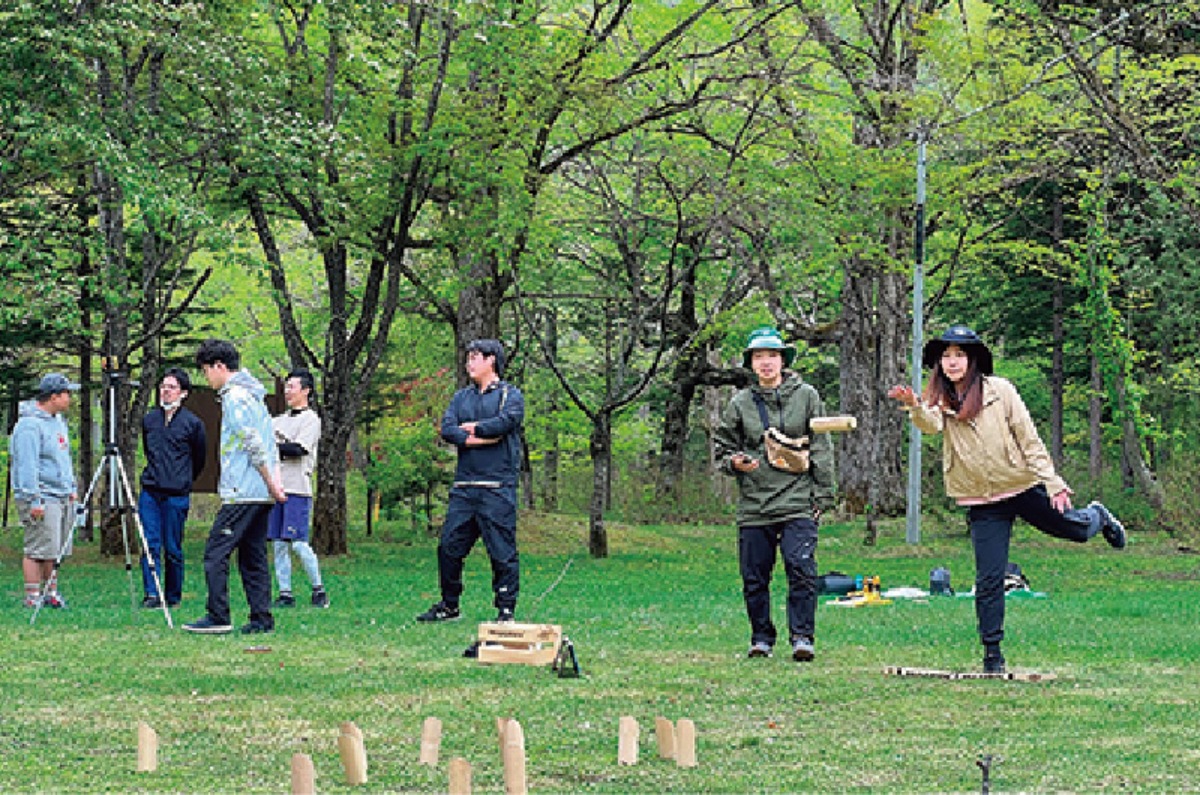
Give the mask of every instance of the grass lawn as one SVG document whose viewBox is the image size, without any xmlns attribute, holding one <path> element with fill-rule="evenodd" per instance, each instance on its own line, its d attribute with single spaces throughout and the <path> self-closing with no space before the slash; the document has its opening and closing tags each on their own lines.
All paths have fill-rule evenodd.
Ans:
<svg viewBox="0 0 1200 795">
<path fill-rule="evenodd" d="M 489 568 L 481 545 L 469 560 L 463 622 L 420 626 L 412 618 L 436 599 L 435 544 L 429 539 L 352 540 L 353 555 L 323 562 L 333 608 L 280 611 L 274 635 L 199 637 L 167 628 L 161 612 L 133 609 L 123 561 L 102 560 L 89 544 L 62 567 L 67 610 L 42 612 L 33 626 L 20 604 L 19 531 L 6 530 L 0 550 L 0 792 L 287 792 L 293 753 L 312 755 L 318 791 L 446 791 L 448 760 L 460 755 L 472 763 L 474 792 L 504 791 L 494 718 L 514 716 L 524 728 L 531 792 L 979 792 L 981 755 L 993 756 L 992 791 L 1180 791 L 1200 789 L 1200 603 L 1196 587 L 1200 558 L 1178 552 L 1168 537 L 1136 536 L 1121 554 L 1099 541 L 1076 547 L 1019 527 L 1012 554 L 1044 599 L 1009 599 L 1005 650 L 1011 669 L 1055 673 L 1053 682 L 951 681 L 883 676 L 888 664 L 978 670 L 980 658 L 971 599 L 946 597 L 868 609 L 818 608 L 817 660 L 801 666 L 787 656 L 745 660 L 748 639 L 732 527 L 610 527 L 611 557 L 600 562 L 587 557 L 583 520 L 533 515 L 522 518 L 522 621 L 560 623 L 576 646 L 584 677 L 559 680 L 547 669 L 513 665 L 484 666 L 460 656 L 478 621 L 491 620 Z M 819 570 L 882 576 L 883 586 L 927 586 L 930 568 L 946 565 L 958 590 L 971 588 L 970 544 L 964 536 L 928 534 L 922 545 L 905 545 L 902 527 L 890 526 L 877 547 L 864 548 L 859 526 L 832 525 L 822 529 Z M 656 757 L 654 717 L 696 722 L 698 768 L 684 770 Z M 341 721 L 354 721 L 364 733 L 371 782 L 355 789 L 345 783 L 336 747 Z M 203 615 L 204 587 L 199 562 L 204 526 L 190 526 L 188 582 L 176 625 Z M 158 772 L 135 773 L 137 721 L 154 726 L 160 741 Z M 641 725 L 640 764 L 617 766 L 618 721 L 632 715 Z M 422 721 L 431 715 L 444 721 L 440 767 L 418 765 Z M 245 605 L 235 573 L 232 594 L 236 625 L 245 620 Z M 776 620 L 785 635 L 781 572 L 776 579 Z M 298 591 L 307 584 L 297 564 Z"/>
</svg>

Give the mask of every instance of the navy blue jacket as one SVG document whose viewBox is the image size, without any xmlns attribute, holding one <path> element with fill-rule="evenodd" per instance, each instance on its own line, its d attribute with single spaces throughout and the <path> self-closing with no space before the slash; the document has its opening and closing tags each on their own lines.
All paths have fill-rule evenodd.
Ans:
<svg viewBox="0 0 1200 795">
<path fill-rule="evenodd" d="M 517 486 L 521 457 L 520 432 L 525 410 L 523 395 L 517 387 L 504 381 L 496 381 L 481 393 L 475 385 L 457 390 L 442 418 L 441 435 L 443 440 L 456 446 L 458 454 L 455 482 L 497 483 L 503 486 Z M 476 436 L 480 438 L 497 438 L 501 440 L 495 444 L 467 447 L 465 441 L 468 435 L 458 425 L 468 422 L 476 422 Z"/>
<path fill-rule="evenodd" d="M 205 426 L 199 418 L 185 407 L 180 407 L 169 425 L 165 421 L 165 412 L 160 406 L 145 414 L 143 421 L 143 447 L 147 462 L 141 477 L 142 488 L 153 493 L 175 496 L 191 494 L 194 480 L 204 468 L 207 448 Z"/>
</svg>

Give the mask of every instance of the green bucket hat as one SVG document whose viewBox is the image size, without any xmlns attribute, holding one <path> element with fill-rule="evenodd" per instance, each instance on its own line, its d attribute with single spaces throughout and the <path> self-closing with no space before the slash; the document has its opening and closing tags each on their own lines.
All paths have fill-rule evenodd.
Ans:
<svg viewBox="0 0 1200 795">
<path fill-rule="evenodd" d="M 781 352 L 784 367 L 790 367 L 796 355 L 796 350 L 794 346 L 785 344 L 779 332 L 773 327 L 765 326 L 756 329 L 750 333 L 743 355 L 743 367 L 751 369 L 752 350 L 777 350 Z"/>
</svg>

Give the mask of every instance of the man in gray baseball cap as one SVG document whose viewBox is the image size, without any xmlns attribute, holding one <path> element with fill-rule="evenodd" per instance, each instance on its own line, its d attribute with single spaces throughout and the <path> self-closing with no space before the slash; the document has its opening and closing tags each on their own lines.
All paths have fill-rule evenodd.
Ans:
<svg viewBox="0 0 1200 795">
<path fill-rule="evenodd" d="M 40 381 L 34 399 L 21 403 L 18 420 L 10 440 L 10 470 L 13 491 L 25 533 L 23 567 L 26 607 L 36 607 L 40 600 L 46 607 L 59 608 L 66 606 L 58 591 L 54 564 L 60 557 L 70 553 L 73 504 L 77 497 L 67 425 L 62 414 L 70 407 L 72 393 L 81 387 L 59 373 L 48 373 Z"/>
</svg>

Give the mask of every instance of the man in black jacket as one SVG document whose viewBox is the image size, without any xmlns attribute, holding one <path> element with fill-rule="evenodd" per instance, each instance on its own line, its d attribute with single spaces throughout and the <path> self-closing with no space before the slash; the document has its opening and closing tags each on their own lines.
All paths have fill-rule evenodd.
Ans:
<svg viewBox="0 0 1200 795">
<path fill-rule="evenodd" d="M 181 600 L 184 579 L 183 532 L 190 506 L 190 496 L 194 480 L 204 468 L 206 457 L 206 435 L 203 421 L 181 404 L 190 390 L 190 379 L 181 368 L 169 368 L 159 385 L 160 406 L 151 410 L 143 419 L 143 447 L 147 462 L 141 478 L 142 490 L 137 508 L 146 538 L 146 545 L 154 557 L 155 570 L 159 573 L 163 594 L 159 594 L 145 554 L 142 559 L 144 593 L 143 608 L 160 608 L 163 595 L 171 608 L 178 606 Z"/>
<path fill-rule="evenodd" d="M 512 621 L 519 591 L 519 559 L 516 543 L 517 487 L 520 463 L 520 435 L 524 414 L 524 400 L 519 388 L 500 379 L 504 365 L 504 350 L 499 340 L 483 339 L 468 343 L 465 368 L 473 384 L 456 392 L 441 421 L 441 439 L 456 446 L 458 459 L 438 551 L 441 600 L 417 617 L 418 622 L 452 621 L 461 617 L 459 603 L 463 588 L 462 576 L 465 559 L 477 540 L 482 537 L 492 563 L 494 600 L 498 621 Z"/>
</svg>

